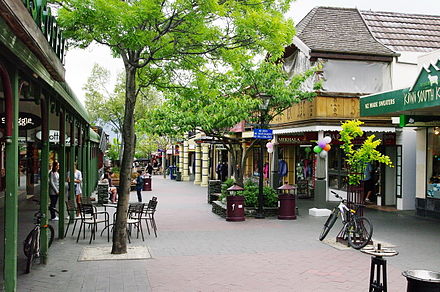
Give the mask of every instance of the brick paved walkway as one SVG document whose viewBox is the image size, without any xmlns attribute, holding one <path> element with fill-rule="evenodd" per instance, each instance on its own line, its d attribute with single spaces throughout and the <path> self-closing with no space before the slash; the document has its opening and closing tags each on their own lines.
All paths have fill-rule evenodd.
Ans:
<svg viewBox="0 0 440 292">
<path fill-rule="evenodd" d="M 296 221 L 282 221 L 271 217 L 261 220 L 249 218 L 244 222 L 227 222 L 213 213 L 206 201 L 206 189 L 188 182 L 175 182 L 156 175 L 153 179 L 153 192 L 143 192 L 146 202 L 153 195 L 158 197 L 158 210 L 156 214 L 158 226 L 158 238 L 147 234 L 145 242 L 134 238 L 131 245 L 147 245 L 153 258 L 144 260 L 93 261 L 77 262 L 82 249 L 89 246 L 88 240 L 82 240 L 77 244 L 73 237 L 55 241 L 50 250 L 49 263 L 44 266 L 36 265 L 31 274 L 22 274 L 23 266 L 19 267 L 18 290 L 23 291 L 298 291 L 368 291 L 370 257 L 353 249 L 339 250 L 317 240 L 325 218 L 307 216 L 307 209 L 313 206 L 313 202 L 300 200 L 300 215 Z M 375 230 L 374 237 L 396 245 L 399 255 L 388 260 L 388 291 L 406 291 L 406 280 L 400 273 L 405 269 L 416 268 L 440 270 L 439 254 L 440 228 L 438 221 L 426 220 L 411 216 L 412 212 L 395 213 L 367 210 L 366 215 L 372 220 Z M 110 246 L 104 237 L 96 240 L 91 245 Z M 329 235 L 335 237 L 338 230 L 334 228 Z M 136 196 L 133 192 L 130 197 L 135 201 Z"/>
</svg>

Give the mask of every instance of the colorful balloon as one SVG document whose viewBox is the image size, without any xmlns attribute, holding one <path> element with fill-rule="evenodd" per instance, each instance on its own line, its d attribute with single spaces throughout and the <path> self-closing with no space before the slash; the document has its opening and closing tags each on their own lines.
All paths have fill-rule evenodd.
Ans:
<svg viewBox="0 0 440 292">
<path fill-rule="evenodd" d="M 322 151 L 322 148 L 318 146 L 315 146 L 313 149 L 314 152 L 318 154 L 319 153 Z"/>
<path fill-rule="evenodd" d="M 320 148 L 324 148 L 326 144 L 327 143 L 321 140 L 319 142 L 318 140 L 318 145 Z"/>
<path fill-rule="evenodd" d="M 323 141 L 327 144 L 329 144 L 332 140 L 330 136 L 325 136 L 323 139 Z"/>
<path fill-rule="evenodd" d="M 274 149 L 273 151 L 273 148 L 267 148 L 267 152 L 269 153 L 273 153 Z"/>
<path fill-rule="evenodd" d="M 267 144 L 266 142 L 266 146 L 269 150 L 269 148 L 273 148 L 273 143 L 269 142 Z"/>
<path fill-rule="evenodd" d="M 330 144 L 326 144 L 324 148 L 322 149 L 328 152 L 331 148 Z"/>
<path fill-rule="evenodd" d="M 321 151 L 319 154 L 320 157 L 322 158 L 326 158 L 328 153 L 326 152 L 328 151 L 323 150 L 325 151 Z"/>
</svg>

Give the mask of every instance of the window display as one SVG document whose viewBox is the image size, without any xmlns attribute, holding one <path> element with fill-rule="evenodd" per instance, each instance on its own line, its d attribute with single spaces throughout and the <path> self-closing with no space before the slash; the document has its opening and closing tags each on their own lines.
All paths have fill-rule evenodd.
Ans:
<svg viewBox="0 0 440 292">
<path fill-rule="evenodd" d="M 436 198 L 440 199 L 440 127 L 432 127 L 427 129 L 428 133 L 427 134 L 428 139 L 427 144 L 427 197 Z"/>
</svg>

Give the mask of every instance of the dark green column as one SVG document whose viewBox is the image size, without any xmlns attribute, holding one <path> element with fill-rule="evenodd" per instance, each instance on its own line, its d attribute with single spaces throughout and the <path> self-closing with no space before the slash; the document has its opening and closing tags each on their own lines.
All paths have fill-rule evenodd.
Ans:
<svg viewBox="0 0 440 292">
<path fill-rule="evenodd" d="M 66 189 L 65 185 L 66 177 L 66 158 L 65 135 L 65 111 L 63 110 L 60 114 L 60 124 L 59 126 L 60 130 L 59 132 L 60 136 L 59 140 L 60 144 L 58 156 L 59 158 L 59 163 L 60 167 L 59 172 L 60 176 L 59 193 L 59 215 L 58 230 L 58 234 L 60 239 L 64 238 L 65 220 L 65 211 Z"/>
<path fill-rule="evenodd" d="M 40 169 L 40 174 L 41 178 L 40 185 L 40 211 L 43 215 L 41 225 L 48 225 L 48 215 L 49 193 L 49 178 L 48 174 L 49 170 L 49 131 L 50 127 L 49 122 L 49 97 L 45 96 L 41 101 L 41 111 L 42 123 L 41 127 L 42 137 L 42 141 Z M 45 264 L 47 263 L 48 241 L 48 234 L 47 229 L 42 229 L 40 241 L 40 255 L 41 263 Z"/>
<path fill-rule="evenodd" d="M 4 258 L 5 267 L 4 269 L 5 291 L 16 291 L 17 277 L 17 244 L 18 222 L 18 141 L 18 114 L 19 110 L 18 87 L 18 72 L 14 70 L 10 75 L 11 79 L 10 81 L 5 70 L 2 80 L 3 91 L 6 92 L 6 87 L 11 88 L 12 116 L 12 136 L 6 136 L 6 178 L 4 218 L 5 219 Z"/>
<path fill-rule="evenodd" d="M 81 150 L 82 152 L 82 164 L 83 184 L 83 190 L 84 196 L 89 197 L 90 197 L 90 193 L 88 189 L 88 178 L 87 157 L 87 132 L 86 132 L 88 128 L 87 127 L 83 127 L 82 146 Z"/>
<path fill-rule="evenodd" d="M 74 117 L 72 117 L 70 127 L 70 137 L 69 158 L 69 199 L 71 200 L 75 200 L 74 181 L 74 173 L 75 153 L 75 121 Z M 70 216 L 75 216 L 75 214 L 70 214 Z"/>
</svg>

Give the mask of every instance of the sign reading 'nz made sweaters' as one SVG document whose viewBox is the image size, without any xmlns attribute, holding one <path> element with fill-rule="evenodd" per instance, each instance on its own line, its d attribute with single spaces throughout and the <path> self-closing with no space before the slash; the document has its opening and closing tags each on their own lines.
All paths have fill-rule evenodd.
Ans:
<svg viewBox="0 0 440 292">
<path fill-rule="evenodd" d="M 427 67 L 422 68 L 413 86 L 408 88 L 375 94 L 363 97 L 360 100 L 360 110 L 361 116 L 365 116 L 388 115 L 411 110 L 436 106 L 440 106 L 440 60 L 438 60 L 436 64 L 432 64 Z"/>
</svg>

